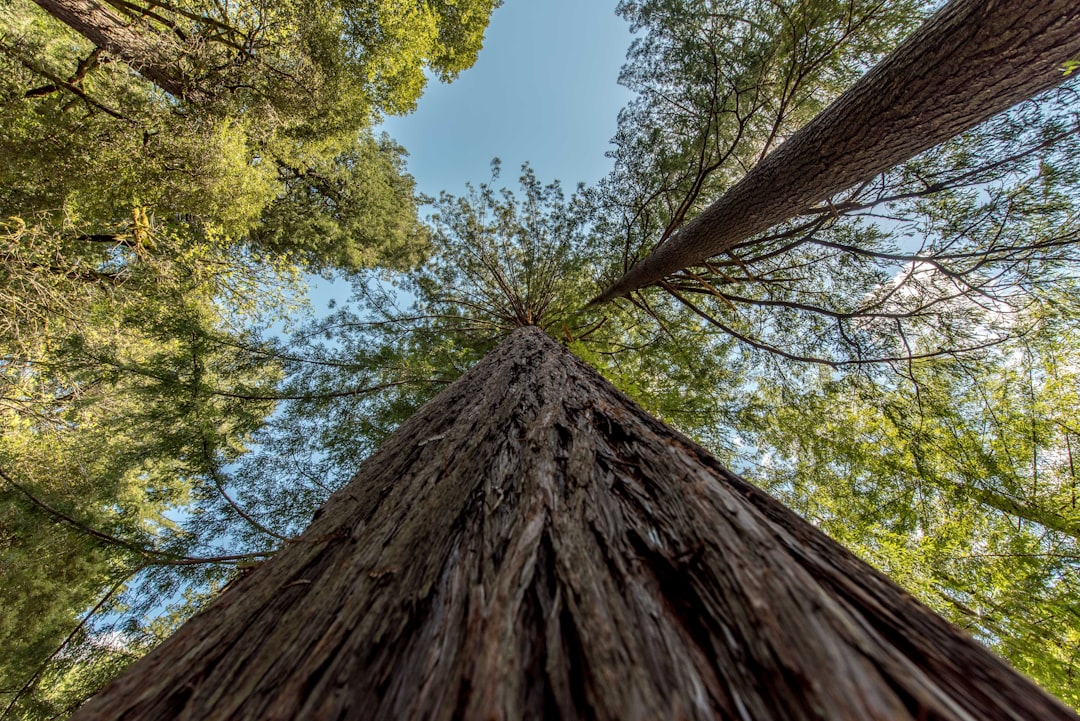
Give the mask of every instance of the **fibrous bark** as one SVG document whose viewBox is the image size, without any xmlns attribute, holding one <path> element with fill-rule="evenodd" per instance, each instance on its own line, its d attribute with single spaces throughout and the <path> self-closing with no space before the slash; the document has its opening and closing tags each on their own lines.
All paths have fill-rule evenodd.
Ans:
<svg viewBox="0 0 1080 721">
<path fill-rule="evenodd" d="M 220 598 L 81 709 L 75 719 L 610 719 L 1075 719 L 1074 715 L 984 649 L 768 496 L 726 470 L 701 448 L 652 418 L 536 328 L 523 328 L 412 417 L 319 512 L 303 537 L 227 589 Z"/>
<path fill-rule="evenodd" d="M 1014 105 L 1064 81 L 1063 63 L 1080 56 L 1080 4 L 1073 0 L 952 0 L 852 87 L 755 167 L 739 182 L 602 293 L 594 302 L 605 302 L 657 282 L 676 271 L 696 265 L 850 187 L 856 186 Z"/>
<path fill-rule="evenodd" d="M 204 95 L 184 79 L 179 64 L 182 54 L 176 40 L 126 21 L 95 0 L 33 0 L 52 16 L 64 23 L 109 54 L 124 61 L 140 74 L 166 92 L 179 99 L 200 100 Z"/>
</svg>

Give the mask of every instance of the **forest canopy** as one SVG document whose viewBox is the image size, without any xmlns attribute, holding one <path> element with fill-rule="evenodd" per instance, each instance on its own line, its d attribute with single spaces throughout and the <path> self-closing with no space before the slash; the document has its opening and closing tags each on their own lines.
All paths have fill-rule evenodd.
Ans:
<svg viewBox="0 0 1080 721">
<path fill-rule="evenodd" d="M 641 404 L 877 567 L 1073 707 L 1080 708 L 1080 511 L 1077 507 L 1080 299 L 1076 285 L 1080 169 L 1075 78 L 696 266 L 610 305 L 588 306 L 588 300 L 737 181 L 917 27 L 936 5 L 915 0 L 622 1 L 617 9 L 635 33 L 620 80 L 635 96 L 619 115 L 607 177 L 569 193 L 524 167 L 507 189 L 500 164 L 462 195 L 419 198 L 401 146 L 374 129 L 381 116 L 412 110 L 428 77 L 451 80 L 475 62 L 495 1 L 144 3 L 122 0 L 14 0 L 0 9 L 0 192 L 2 394 L 0 403 L 0 706 L 3 719 L 62 717 L 208 602 L 220 589 L 293 539 L 388 434 L 519 325 L 538 325 Z M 305 295 L 313 273 L 335 278 L 349 299 L 323 315 L 309 313 Z"/>
</svg>

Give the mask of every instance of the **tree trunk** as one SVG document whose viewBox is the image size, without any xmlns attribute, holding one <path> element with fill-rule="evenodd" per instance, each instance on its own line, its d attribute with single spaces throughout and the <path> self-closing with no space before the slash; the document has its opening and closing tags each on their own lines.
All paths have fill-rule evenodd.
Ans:
<svg viewBox="0 0 1080 721">
<path fill-rule="evenodd" d="M 175 38 L 131 25 L 95 0 L 33 0 L 44 10 L 111 55 L 124 61 L 140 74 L 161 89 L 179 99 L 198 100 L 202 97 L 198 90 L 185 81 L 179 65 L 182 52 Z"/>
<path fill-rule="evenodd" d="M 740 181 L 593 301 L 604 302 L 657 282 L 677 270 L 696 265 L 850 187 L 856 186 L 1014 105 L 1065 80 L 1062 64 L 1080 56 L 1080 4 L 1073 0 L 952 0 L 851 88 L 755 167 Z"/>
<path fill-rule="evenodd" d="M 1072 719 L 1076 716 L 882 576 L 769 497 L 721 467 L 707 452 L 649 416 L 537 328 L 521 328 L 476 367 L 415 414 L 318 513 L 303 537 L 224 591 L 213 604 L 83 707 L 74 719 L 647 719 Z"/>
<path fill-rule="evenodd" d="M 1080 542 L 1080 525 L 1049 507 L 1040 506 L 1038 497 L 1033 497 L 1031 501 L 1019 500 L 992 489 L 983 488 L 969 482 L 954 481 L 953 486 L 958 493 L 979 503 L 1008 515 L 1040 525 L 1047 529 L 1070 536 Z"/>
</svg>

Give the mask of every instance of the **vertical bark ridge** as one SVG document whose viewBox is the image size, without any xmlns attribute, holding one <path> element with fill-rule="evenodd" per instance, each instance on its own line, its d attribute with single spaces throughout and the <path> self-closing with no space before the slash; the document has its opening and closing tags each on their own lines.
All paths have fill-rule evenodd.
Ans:
<svg viewBox="0 0 1080 721">
<path fill-rule="evenodd" d="M 523 328 L 408 421 L 323 508 L 303 537 L 227 589 L 219 599 L 80 710 L 75 719 L 658 719 L 1077 719 L 1071 712 L 780 504 L 724 469 L 702 449 L 650 417 L 536 328 Z"/>
</svg>

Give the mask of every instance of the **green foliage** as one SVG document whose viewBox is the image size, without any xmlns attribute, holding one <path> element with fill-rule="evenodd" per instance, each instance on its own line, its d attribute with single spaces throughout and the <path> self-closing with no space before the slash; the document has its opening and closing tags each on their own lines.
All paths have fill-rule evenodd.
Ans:
<svg viewBox="0 0 1080 721">
<path fill-rule="evenodd" d="M 0 667 L 0 701 L 27 714 L 61 702 L 49 715 L 60 713 L 116 666 L 94 650 L 102 641 L 102 630 L 77 624 L 83 613 L 109 595 L 105 608 L 115 610 L 125 582 L 151 564 L 174 564 L 195 554 L 220 555 L 173 519 L 178 508 L 196 508 L 200 499 L 218 496 L 213 469 L 244 452 L 246 439 L 272 409 L 272 403 L 236 397 L 273 387 L 280 373 L 273 364 L 240 356 L 228 344 L 243 336 L 243 326 L 275 319 L 278 309 L 287 310 L 293 276 L 290 271 L 232 255 L 234 248 L 141 230 L 129 244 L 93 243 L 12 222 L 1 238 L 6 258 L 0 277 L 0 425 L 0 552 L 2 556 L 0 635 L 6 652 Z M 113 636 L 117 662 L 132 658 L 140 644 L 124 636 Z M 67 643 L 43 665 L 75 628 Z"/>
<path fill-rule="evenodd" d="M 126 13 L 134 29 L 160 57 L 111 57 L 27 0 L 18 0 L 0 11 L 0 151 L 9 160 L 0 171 L 0 215 L 59 228 L 73 220 L 96 236 L 121 233 L 135 207 L 145 208 L 158 224 L 189 226 L 194 232 L 224 237 L 262 252 L 285 253 L 314 270 L 356 269 L 382 263 L 400 267 L 416 261 L 423 251 L 423 232 L 416 222 L 412 179 L 404 173 L 402 148 L 370 134 L 370 123 L 382 113 L 410 111 L 423 88 L 426 68 L 449 80 L 475 60 L 493 3 L 489 0 L 456 3 L 336 2 L 317 6 L 253 1 L 232 8 L 198 0 L 143 9 L 136 3 L 109 5 L 110 11 Z M 143 68 L 163 64 L 186 74 L 179 82 L 190 94 L 169 98 L 121 61 Z"/>
<path fill-rule="evenodd" d="M 28 0 L 16 0 L 0 8 L 0 252 L 0 423 L 0 643 L 0 705 L 6 717 L 50 718 L 65 714 L 127 662 L 144 652 L 161 633 L 162 599 L 184 592 L 191 602 L 168 613 L 184 618 L 236 565 L 271 551 L 290 523 L 251 511 L 252 499 L 237 493 L 229 466 L 248 451 L 252 434 L 274 411 L 283 364 L 257 336 L 296 309 L 301 268 L 327 273 L 385 265 L 404 269 L 422 259 L 427 246 L 402 148 L 368 128 L 383 113 L 411 110 L 430 70 L 447 81 L 474 61 L 494 2 L 482 0 L 459 2 L 244 2 L 108 3 L 134 39 L 105 52 Z"/>
<path fill-rule="evenodd" d="M 760 463 L 743 467 L 749 476 L 1013 663 L 1072 706 L 1079 702 L 1073 681 L 1080 622 L 1076 600 L 1080 584 L 1080 510 L 1076 509 L 1075 414 L 1080 377 L 1073 360 L 1080 314 L 1071 285 L 1051 303 L 1030 307 L 1023 316 L 1026 333 L 976 358 L 931 359 L 911 364 L 906 375 L 879 373 L 844 377 L 810 372 L 799 374 L 800 385 L 762 377 L 739 425 L 747 459 L 758 458 Z"/>
<path fill-rule="evenodd" d="M 258 112 L 231 117 L 219 106 L 179 112 L 120 66 L 92 62 L 79 87 L 103 100 L 74 99 L 56 90 L 31 93 L 43 74 L 23 61 L 73 65 L 90 50 L 83 40 L 44 18 L 29 4 L 0 10 L 5 27 L 4 82 L 0 108 L 0 143 L 9 162 L 0 171 L 0 212 L 3 216 L 0 331 L 4 385 L 0 467 L 3 471 L 3 608 L 0 630 L 7 651 L 0 673 L 1 702 L 13 712 L 51 717 L 78 702 L 118 666 L 105 663 L 100 639 L 108 637 L 120 664 L 146 649 L 139 619 L 177 588 L 191 583 L 202 588 L 221 572 L 191 559 L 230 556 L 217 512 L 250 525 L 254 552 L 266 550 L 280 539 L 226 495 L 224 467 L 244 452 L 249 435 L 273 411 L 278 368 L 272 357 L 237 352 L 252 329 L 288 315 L 298 288 L 297 261 L 319 269 L 414 263 L 424 244 L 400 147 L 362 131 L 351 142 L 306 131 L 298 145 L 295 120 L 267 126 Z M 105 609 L 129 625 L 117 631 L 77 620 L 115 586 Z M 308 226 L 287 219 L 304 211 Z"/>
<path fill-rule="evenodd" d="M 265 208 L 258 224 L 249 236 L 252 244 L 261 250 L 282 255 L 290 253 L 307 268 L 327 271 L 339 268 L 356 269 L 380 265 L 397 268 L 415 266 L 427 248 L 427 234 L 417 222 L 412 179 L 405 172 L 402 149 L 384 135 L 377 139 L 365 135 L 351 147 L 331 158 L 314 158 L 304 163 L 304 169 L 292 167 L 282 160 L 278 160 L 278 172 L 284 186 L 274 200 Z"/>
</svg>

